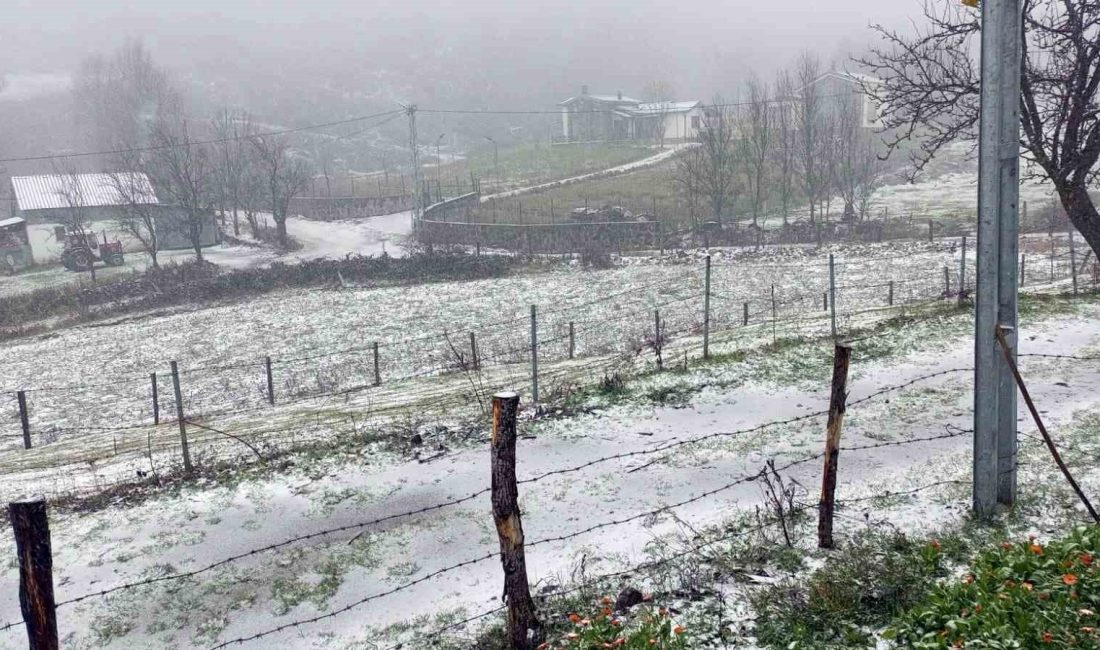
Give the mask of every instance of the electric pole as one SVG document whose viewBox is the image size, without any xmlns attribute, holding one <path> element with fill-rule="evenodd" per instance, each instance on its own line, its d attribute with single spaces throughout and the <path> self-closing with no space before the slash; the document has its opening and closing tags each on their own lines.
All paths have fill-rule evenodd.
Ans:
<svg viewBox="0 0 1100 650">
<path fill-rule="evenodd" d="M 981 89 L 979 154 L 978 241 L 978 272 L 976 292 L 975 337 L 973 500 L 974 513 L 985 519 L 994 513 L 997 503 L 1012 505 L 1016 495 L 1016 389 L 1008 364 L 997 347 L 996 326 L 1004 327 L 1013 359 L 1016 353 L 1018 228 L 1019 178 L 1019 115 L 1021 40 L 1021 0 L 981 0 Z"/>
<path fill-rule="evenodd" d="M 405 107 L 405 112 L 409 119 L 409 140 L 411 155 L 411 161 L 413 178 L 414 214 L 414 219 L 419 220 L 422 216 L 422 191 L 420 177 L 420 171 L 418 141 L 416 125 L 416 116 L 417 108 L 415 103 Z"/>
</svg>

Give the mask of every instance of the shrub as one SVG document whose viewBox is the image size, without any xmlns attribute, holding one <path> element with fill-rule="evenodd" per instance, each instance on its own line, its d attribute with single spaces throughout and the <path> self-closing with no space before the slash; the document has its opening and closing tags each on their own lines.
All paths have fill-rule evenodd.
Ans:
<svg viewBox="0 0 1100 650">
<path fill-rule="evenodd" d="M 886 634 L 903 646 L 919 648 L 1035 648 L 1100 647 L 1100 620 L 1096 613 L 1100 608 L 1100 561 L 1093 560 L 1100 555 L 1100 526 L 1078 529 L 1068 537 L 1045 546 L 1033 540 L 1021 543 L 1004 542 L 1001 546 L 981 553 L 963 577 L 937 587 L 923 601 L 904 615 Z"/>
<path fill-rule="evenodd" d="M 589 616 L 573 613 L 568 616 L 568 631 L 558 639 L 541 644 L 540 650 L 547 650 L 561 648 L 572 650 L 592 650 L 608 648 L 621 648 L 627 650 L 655 649 L 660 650 L 680 650 L 689 647 L 687 630 L 676 624 L 668 610 L 664 608 L 656 610 L 646 605 L 639 606 L 628 616 L 617 616 L 612 607 L 615 600 L 605 596 Z"/>
</svg>

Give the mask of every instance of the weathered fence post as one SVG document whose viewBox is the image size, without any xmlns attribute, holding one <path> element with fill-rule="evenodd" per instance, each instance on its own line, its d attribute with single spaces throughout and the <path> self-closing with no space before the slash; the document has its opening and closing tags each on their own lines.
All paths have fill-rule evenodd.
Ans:
<svg viewBox="0 0 1100 650">
<path fill-rule="evenodd" d="M 710 312 L 711 262 L 711 256 L 708 254 L 705 258 L 704 298 L 703 341 L 703 358 L 708 360 L 709 356 Z"/>
<path fill-rule="evenodd" d="M 570 360 L 574 359 L 575 351 L 575 330 L 573 322 L 569 322 L 568 345 L 568 355 Z"/>
<path fill-rule="evenodd" d="M 24 445 L 25 449 L 32 449 L 32 444 L 29 420 L 29 415 L 25 392 L 21 390 L 17 392 L 17 398 Z"/>
<path fill-rule="evenodd" d="M 530 336 L 531 358 L 531 371 L 532 399 L 535 404 L 539 402 L 538 381 L 538 356 L 537 333 L 537 310 L 536 305 L 532 304 L 530 308 Z"/>
<path fill-rule="evenodd" d="M 773 344 L 775 344 L 777 339 L 776 333 L 777 317 L 777 307 L 775 286 L 773 283 L 770 288 L 772 319 Z"/>
<path fill-rule="evenodd" d="M 191 474 L 193 470 L 187 435 L 179 372 L 177 362 L 173 360 L 170 364 L 178 423 L 180 432 L 182 453 L 185 471 L 187 474 Z"/>
<path fill-rule="evenodd" d="M 945 265 L 943 270 L 944 272 L 944 295 L 946 299 L 950 294 L 950 271 L 949 267 Z"/>
<path fill-rule="evenodd" d="M 43 496 L 28 500 L 9 503 L 9 515 L 14 534 L 20 574 L 19 598 L 22 615 L 27 632 L 30 650 L 58 650 L 59 644 L 56 617 L 52 571 L 52 552 L 46 500 Z"/>
<path fill-rule="evenodd" d="M 743 306 L 743 326 L 747 326 L 749 321 L 749 303 L 744 301 Z"/>
<path fill-rule="evenodd" d="M 829 410 L 827 424 L 827 434 L 822 491 L 819 507 L 818 544 L 819 548 L 830 548 L 834 547 L 833 534 L 833 516 L 838 464 L 839 447 L 842 425 L 846 407 L 847 392 L 846 387 L 851 354 L 851 348 L 837 343 L 834 349 L 834 363 Z"/>
<path fill-rule="evenodd" d="M 958 298 L 961 303 L 963 301 L 966 289 L 966 263 L 967 241 L 967 236 L 963 234 L 962 241 L 960 268 L 959 293 Z"/>
<path fill-rule="evenodd" d="M 659 309 L 654 309 L 654 349 L 656 358 L 657 370 L 663 370 L 662 345 L 663 343 L 661 337 L 661 323 Z"/>
<path fill-rule="evenodd" d="M 380 386 L 382 382 L 381 380 L 380 365 L 379 343 L 377 341 L 372 344 L 374 386 Z"/>
<path fill-rule="evenodd" d="M 1068 235 L 1070 251 L 1071 273 L 1073 294 L 1076 296 L 1078 292 L 1077 268 L 1076 261 L 1075 242 L 1073 232 L 1073 227 L 1071 224 L 1068 230 Z"/>
<path fill-rule="evenodd" d="M 471 368 L 475 371 L 480 371 L 480 364 L 476 340 L 476 334 L 472 330 L 469 334 L 471 355 Z"/>
<path fill-rule="evenodd" d="M 491 497 L 494 521 L 498 534 L 504 577 L 504 597 L 508 610 L 506 633 L 511 650 L 533 650 L 542 642 L 542 630 L 530 592 L 525 562 L 524 537 L 518 498 L 516 468 L 517 415 L 520 397 L 515 393 L 505 392 L 493 396 L 493 427 L 491 441 Z"/>
<path fill-rule="evenodd" d="M 275 397 L 273 375 L 271 356 L 266 356 L 265 359 L 266 381 L 268 401 L 270 405 L 275 406 Z"/>
<path fill-rule="evenodd" d="M 156 372 L 150 373 L 152 401 L 154 424 L 159 426 L 160 422 L 159 395 L 157 376 Z"/>
<path fill-rule="evenodd" d="M 822 305 L 823 311 L 829 311 L 829 299 L 828 290 L 823 293 L 823 298 Z"/>
<path fill-rule="evenodd" d="M 1026 277 L 1025 273 L 1026 269 L 1026 253 L 1022 253 L 1020 260 L 1020 286 L 1024 286 Z"/>
<path fill-rule="evenodd" d="M 928 221 L 928 239 L 929 243 L 933 243 L 933 222 L 930 218 Z"/>
<path fill-rule="evenodd" d="M 888 284 L 888 306 L 893 306 L 894 302 L 894 281 L 890 280 Z"/>
<path fill-rule="evenodd" d="M 834 256 L 831 252 L 829 255 L 829 294 L 828 299 L 830 311 L 831 330 L 834 341 L 837 335 L 836 320 L 836 292 Z"/>
</svg>

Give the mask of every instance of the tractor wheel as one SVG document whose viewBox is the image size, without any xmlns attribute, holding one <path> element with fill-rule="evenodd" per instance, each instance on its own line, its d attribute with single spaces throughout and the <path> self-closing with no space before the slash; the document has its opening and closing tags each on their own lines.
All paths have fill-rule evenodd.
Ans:
<svg viewBox="0 0 1100 650">
<path fill-rule="evenodd" d="M 88 252 L 83 250 L 78 250 L 71 253 L 68 257 L 69 264 L 68 265 L 71 270 L 81 272 L 89 270 L 95 262 Z"/>
<path fill-rule="evenodd" d="M 112 253 L 106 257 L 105 262 L 108 266 L 112 266 L 116 267 L 124 265 L 124 258 L 122 253 Z"/>
</svg>

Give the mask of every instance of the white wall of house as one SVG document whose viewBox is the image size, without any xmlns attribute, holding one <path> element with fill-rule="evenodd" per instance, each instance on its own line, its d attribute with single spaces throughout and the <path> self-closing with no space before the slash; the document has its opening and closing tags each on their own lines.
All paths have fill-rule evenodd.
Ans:
<svg viewBox="0 0 1100 650">
<path fill-rule="evenodd" d="M 687 111 L 673 112 L 668 114 L 664 117 L 665 131 L 664 136 L 666 140 L 693 140 L 697 135 L 704 115 L 701 106 Z"/>
</svg>

